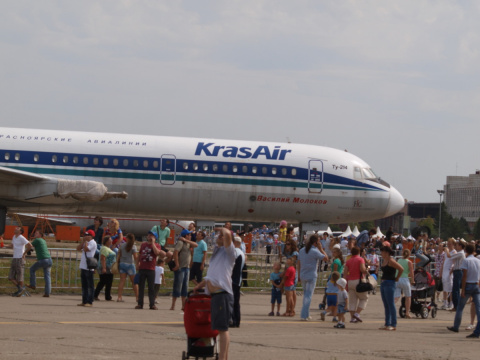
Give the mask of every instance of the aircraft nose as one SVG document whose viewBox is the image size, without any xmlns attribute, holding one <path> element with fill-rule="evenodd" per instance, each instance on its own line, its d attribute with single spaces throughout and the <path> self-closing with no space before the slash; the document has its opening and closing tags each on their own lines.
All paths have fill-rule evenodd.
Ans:
<svg viewBox="0 0 480 360">
<path fill-rule="evenodd" d="M 404 197 L 400 194 L 401 193 L 392 186 L 390 189 L 390 197 L 386 212 L 385 217 L 391 216 L 397 213 L 404 208 L 405 204 L 405 202 Z"/>
</svg>

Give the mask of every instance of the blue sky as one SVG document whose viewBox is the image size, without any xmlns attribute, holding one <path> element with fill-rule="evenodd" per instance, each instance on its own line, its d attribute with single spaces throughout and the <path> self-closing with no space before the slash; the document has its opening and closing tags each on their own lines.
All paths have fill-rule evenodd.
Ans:
<svg viewBox="0 0 480 360">
<path fill-rule="evenodd" d="M 437 189 L 442 187 L 448 175 L 468 175 L 480 167 L 477 137 L 480 129 L 480 3 L 475 1 L 261 1 L 92 1 L 72 2 L 44 0 L 40 2 L 3 0 L 0 4 L 0 117 L 2 126 L 240 139 L 306 143 L 345 149 L 367 161 L 380 176 L 394 185 L 410 201 L 438 201 Z"/>
</svg>

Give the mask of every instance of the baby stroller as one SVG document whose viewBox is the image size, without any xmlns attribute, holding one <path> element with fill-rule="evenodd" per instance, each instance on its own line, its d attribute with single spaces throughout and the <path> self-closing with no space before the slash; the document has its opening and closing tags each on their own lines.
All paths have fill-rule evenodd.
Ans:
<svg viewBox="0 0 480 360">
<path fill-rule="evenodd" d="M 435 318 L 437 314 L 437 306 L 435 302 L 435 281 L 429 272 L 422 268 L 417 268 L 414 273 L 414 283 L 412 286 L 412 291 L 410 312 L 414 314 L 418 317 L 420 316 L 424 319 L 428 318 L 430 312 L 432 318 Z M 402 297 L 401 307 L 399 309 L 399 313 L 400 317 L 405 318 L 406 314 L 405 297 Z"/>
<path fill-rule="evenodd" d="M 202 293 L 200 294 L 194 294 L 190 292 L 186 300 L 184 311 L 184 324 L 187 335 L 187 351 L 182 353 L 182 360 L 189 359 L 190 356 L 197 360 L 200 358 L 205 359 L 208 357 L 214 357 L 218 360 L 218 354 L 216 351 L 216 338 L 219 332 L 211 329 L 211 296 Z"/>
</svg>

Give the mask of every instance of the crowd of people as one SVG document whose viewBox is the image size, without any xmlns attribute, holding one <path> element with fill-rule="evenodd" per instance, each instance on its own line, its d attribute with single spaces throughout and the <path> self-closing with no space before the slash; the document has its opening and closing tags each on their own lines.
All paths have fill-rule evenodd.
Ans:
<svg viewBox="0 0 480 360">
<path fill-rule="evenodd" d="M 411 287 L 415 282 L 415 273 L 420 270 L 432 275 L 432 283 L 435 287 L 433 298 L 442 303 L 438 308 L 455 312 L 455 324 L 447 329 L 458 333 L 465 305 L 471 300 L 471 320 L 466 329 L 474 331 L 468 337 L 479 338 L 480 324 L 474 325 L 475 314 L 480 314 L 480 242 L 449 238 L 445 243 L 440 239 L 430 238 L 428 229 L 420 228 L 407 238 L 389 231 L 384 238 L 375 238 L 376 229 L 364 230 L 358 237 L 336 238 L 327 233 L 308 235 L 300 240 L 286 221 L 281 221 L 278 229 L 271 231 L 264 227 L 255 231 L 254 239 L 257 249 L 265 249 L 266 264 L 273 263 L 270 279 L 271 285 L 271 310 L 269 316 L 296 317 L 297 289 L 301 283 L 303 295 L 300 317 L 304 322 L 312 320 L 310 313 L 312 296 L 316 287 L 319 271 L 327 272 L 328 276 L 324 299 L 319 306 L 321 310 L 320 319 L 324 321 L 327 316 L 332 316 L 336 328 L 346 328 L 345 313 L 350 313 L 350 324 L 363 323 L 362 312 L 366 307 L 370 295 L 376 294 L 378 280 L 386 320 L 380 330 L 395 331 L 397 326 L 396 304 L 404 297 L 405 318 L 410 319 Z M 165 283 L 165 265 L 173 272 L 172 304 L 169 310 L 174 310 L 180 297 L 183 312 L 190 282 L 196 291 L 202 288 L 212 296 L 212 327 L 220 331 L 221 353 L 228 352 L 229 328 L 241 326 L 240 292 L 246 268 L 247 256 L 242 233 L 232 231 L 231 223 L 227 222 L 223 228 L 216 229 L 215 245 L 207 269 L 206 265 L 208 245 L 205 240 L 212 235 L 196 230 L 194 222 L 182 231 L 172 251 L 166 247 L 170 232 L 168 219 L 163 219 L 148 232 L 147 239 L 137 248 L 134 235 L 129 233 L 124 236 L 118 221 L 113 219 L 103 228 L 103 218 L 95 217 L 93 225 L 87 228 L 77 249 L 81 254 L 79 267 L 82 287 L 82 301 L 78 306 L 91 307 L 104 290 L 105 301 L 113 301 L 112 288 L 114 276 L 120 274 L 116 302 L 124 302 L 123 292 L 127 276 L 132 283 L 136 299 L 135 309 L 143 309 L 145 284 L 148 288 L 149 309 L 155 310 L 160 286 Z M 52 260 L 42 233 L 37 230 L 31 243 L 22 234 L 24 229 L 17 227 L 12 241 L 13 255 L 9 278 L 18 289 L 12 296 L 21 296 L 27 288 L 36 289 L 36 271 L 43 268 L 45 283 L 44 297 L 50 296 Z M 24 285 L 25 254 L 34 248 L 37 260 L 30 270 L 30 284 Z M 282 296 L 285 295 L 285 311 L 281 314 Z M 95 287 L 94 273 L 98 273 L 98 281 Z"/>
</svg>

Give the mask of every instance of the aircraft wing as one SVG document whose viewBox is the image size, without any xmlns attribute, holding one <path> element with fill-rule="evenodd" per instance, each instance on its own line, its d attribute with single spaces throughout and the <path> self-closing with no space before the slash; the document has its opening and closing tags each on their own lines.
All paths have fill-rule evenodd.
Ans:
<svg viewBox="0 0 480 360">
<path fill-rule="evenodd" d="M 19 202 L 40 201 L 44 198 L 49 202 L 52 197 L 58 200 L 72 200 L 91 202 L 102 201 L 113 198 L 120 198 L 127 199 L 127 192 L 109 192 L 107 187 L 101 182 L 86 180 L 74 180 L 50 177 L 5 167 L 0 167 L 0 200 L 11 202 Z"/>
</svg>

